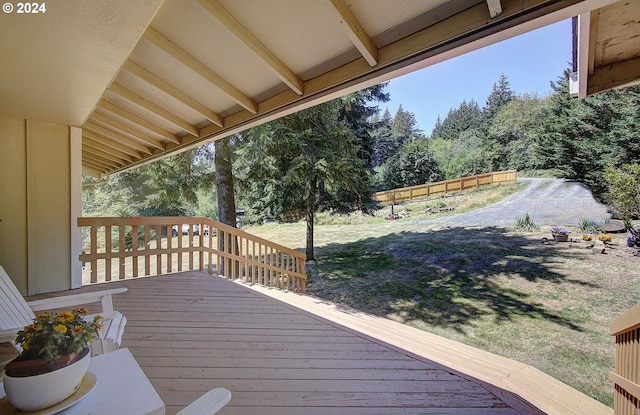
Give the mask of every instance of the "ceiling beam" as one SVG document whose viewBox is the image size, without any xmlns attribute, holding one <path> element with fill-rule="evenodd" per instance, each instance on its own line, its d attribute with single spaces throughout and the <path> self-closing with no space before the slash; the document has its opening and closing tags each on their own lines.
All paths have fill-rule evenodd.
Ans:
<svg viewBox="0 0 640 415">
<path fill-rule="evenodd" d="M 208 120 L 219 127 L 223 127 L 224 123 L 223 118 L 219 115 L 180 90 L 172 85 L 153 74 L 130 60 L 127 60 L 123 66 L 124 69 L 155 87 L 165 93 L 180 101 L 194 110 L 199 113 Z"/>
<path fill-rule="evenodd" d="M 237 103 L 253 114 L 257 114 L 257 103 L 247 96 L 241 91 L 223 78 L 182 49 L 150 27 L 144 33 L 144 37 L 152 42 L 157 46 L 207 80 L 226 94 Z"/>
<path fill-rule="evenodd" d="M 103 170 L 97 169 L 94 168 L 83 163 L 82 168 L 82 173 L 89 176 L 93 177 L 100 178 L 103 176 L 104 172 Z"/>
<path fill-rule="evenodd" d="M 121 167 L 121 164 L 116 163 L 102 158 L 86 150 L 83 145 L 82 153 L 85 160 L 91 162 L 95 165 L 110 170 L 115 169 Z"/>
<path fill-rule="evenodd" d="M 83 142 L 82 149 L 83 153 L 92 155 L 102 160 L 108 161 L 117 165 L 114 167 L 119 167 L 130 163 L 130 161 L 121 159 L 104 152 L 91 146 L 85 142 Z"/>
<path fill-rule="evenodd" d="M 159 135 L 164 138 L 176 144 L 180 144 L 180 138 L 174 134 L 141 117 L 131 113 L 127 110 L 105 99 L 100 103 L 98 107 L 117 115 Z"/>
<path fill-rule="evenodd" d="M 138 130 L 116 120 L 103 113 L 94 112 L 90 119 L 95 122 L 97 122 L 109 129 L 116 131 L 153 148 L 164 150 L 165 148 L 164 144 L 158 140 L 157 140 Z"/>
<path fill-rule="evenodd" d="M 342 0 L 324 0 L 330 10 L 334 11 L 337 16 L 340 20 L 341 26 L 351 41 L 372 68 L 378 63 L 378 52 L 376 47 L 363 28 L 347 4 Z"/>
<path fill-rule="evenodd" d="M 87 144 L 86 145 L 121 160 L 125 161 L 129 163 L 134 162 L 138 159 L 141 159 L 141 157 L 136 157 L 124 152 L 115 149 L 103 143 L 92 138 L 98 135 L 93 133 L 87 132 L 86 135 L 83 130 L 82 141 L 83 145 Z"/>
<path fill-rule="evenodd" d="M 146 110 L 151 112 L 193 136 L 198 137 L 199 133 L 198 129 L 194 126 L 177 116 L 152 102 L 138 95 L 126 88 L 116 82 L 115 82 L 110 86 L 109 90 L 119 95 Z"/>
<path fill-rule="evenodd" d="M 141 153 L 125 145 L 115 141 L 111 138 L 83 128 L 82 134 L 83 138 L 83 142 L 97 143 L 101 146 L 100 148 L 117 156 L 123 155 L 124 156 L 128 156 L 138 160 L 142 159 Z M 93 144 L 94 148 L 97 144 Z"/>
<path fill-rule="evenodd" d="M 83 126 L 83 128 L 115 141 L 123 145 L 138 151 L 144 154 L 152 155 L 153 151 L 148 147 L 140 143 L 139 142 L 110 129 L 89 120 Z"/>
<path fill-rule="evenodd" d="M 93 148 L 83 145 L 82 147 L 83 157 L 88 157 L 88 158 L 106 165 L 111 169 L 123 167 L 121 166 L 128 164 L 122 160 L 114 160 L 110 157 L 105 157 L 105 154 L 101 153 L 97 150 Z"/>
<path fill-rule="evenodd" d="M 83 173 L 90 175 L 94 177 L 103 177 L 104 174 L 110 170 L 94 163 L 90 160 L 84 160 L 83 163 Z M 98 172 L 96 173 L 89 173 L 93 171 Z"/>
<path fill-rule="evenodd" d="M 304 85 L 303 81 L 248 30 L 215 0 L 198 0 L 200 4 L 235 36 L 240 40 L 263 60 L 279 79 L 283 82 L 298 95 L 304 95 Z"/>
</svg>

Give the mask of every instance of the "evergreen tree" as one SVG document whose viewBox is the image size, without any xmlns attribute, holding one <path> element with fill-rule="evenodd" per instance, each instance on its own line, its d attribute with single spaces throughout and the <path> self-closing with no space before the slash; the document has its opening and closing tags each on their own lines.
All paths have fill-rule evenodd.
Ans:
<svg viewBox="0 0 640 415">
<path fill-rule="evenodd" d="M 383 91 L 388 83 L 378 84 L 373 86 L 348 95 L 342 98 L 343 105 L 340 109 L 339 113 L 339 117 L 360 141 L 358 157 L 362 160 L 369 169 L 373 169 L 376 165 L 376 155 L 377 137 L 374 131 L 379 127 L 372 122 L 378 114 L 379 108 L 373 105 L 368 104 L 372 102 L 385 102 L 389 101 L 389 95 Z"/>
<path fill-rule="evenodd" d="M 361 142 L 340 117 L 346 101 L 353 105 L 353 97 L 328 102 L 279 119 L 250 134 L 256 138 L 241 149 L 242 167 L 239 173 L 254 211 L 261 209 L 271 215 L 283 217 L 300 215 L 305 217 L 307 225 L 306 256 L 308 260 L 314 259 L 314 216 L 317 211 L 349 212 L 358 209 L 367 210 L 372 202 L 369 175 L 363 160 L 358 157 Z"/>
<path fill-rule="evenodd" d="M 415 116 L 412 112 L 406 111 L 403 108 L 401 103 L 394 118 L 391 130 L 391 134 L 397 145 L 397 148 L 401 147 L 405 143 L 413 141 L 423 136 L 422 131 L 418 128 Z"/>
<path fill-rule="evenodd" d="M 393 123 L 393 119 L 387 107 L 381 119 L 375 115 L 371 122 L 372 130 L 372 135 L 374 138 L 374 166 L 381 166 L 396 152 L 398 148 L 392 136 L 391 130 Z"/>
<path fill-rule="evenodd" d="M 511 89 L 510 84 L 504 72 L 499 78 L 497 83 L 494 83 L 490 94 L 482 111 L 483 120 L 487 128 L 488 128 L 493 119 L 504 106 L 508 104 L 515 97 L 514 93 Z"/>
<path fill-rule="evenodd" d="M 468 130 L 481 127 L 482 122 L 482 113 L 477 103 L 473 99 L 469 102 L 463 101 L 457 109 L 450 109 L 446 118 L 439 125 L 437 122 L 431 136 L 433 138 L 440 138 L 448 140 L 453 140 L 459 138 L 460 134 Z"/>
</svg>

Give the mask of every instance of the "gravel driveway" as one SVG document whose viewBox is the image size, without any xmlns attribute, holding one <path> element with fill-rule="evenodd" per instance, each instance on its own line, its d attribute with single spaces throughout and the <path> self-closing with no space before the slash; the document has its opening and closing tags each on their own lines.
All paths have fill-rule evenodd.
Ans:
<svg viewBox="0 0 640 415">
<path fill-rule="evenodd" d="M 610 217 L 606 205 L 597 202 L 593 197 L 590 190 L 581 183 L 549 178 L 524 178 L 517 181 L 530 183 L 522 190 L 499 202 L 490 206 L 464 213 L 445 216 L 424 221 L 423 223 L 446 223 L 452 226 L 510 226 L 515 224 L 517 217 L 528 213 L 533 217 L 533 221 L 539 225 L 550 225 L 567 226 L 576 225 L 580 218 L 586 218 L 600 223 L 604 217 Z"/>
</svg>

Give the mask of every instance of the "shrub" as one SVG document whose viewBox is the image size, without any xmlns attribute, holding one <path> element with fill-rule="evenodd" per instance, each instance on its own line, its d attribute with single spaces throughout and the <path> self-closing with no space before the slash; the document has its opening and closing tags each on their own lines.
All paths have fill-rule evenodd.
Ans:
<svg viewBox="0 0 640 415">
<path fill-rule="evenodd" d="M 534 223 L 532 218 L 530 214 L 526 213 L 525 215 L 519 216 L 516 219 L 516 223 L 515 228 L 519 231 L 523 231 L 532 232 L 537 231 L 541 228 L 536 224 Z"/>
<path fill-rule="evenodd" d="M 601 230 L 599 225 L 594 221 L 590 219 L 584 218 L 580 218 L 578 221 L 577 230 L 585 234 L 595 234 L 600 232 Z"/>
</svg>

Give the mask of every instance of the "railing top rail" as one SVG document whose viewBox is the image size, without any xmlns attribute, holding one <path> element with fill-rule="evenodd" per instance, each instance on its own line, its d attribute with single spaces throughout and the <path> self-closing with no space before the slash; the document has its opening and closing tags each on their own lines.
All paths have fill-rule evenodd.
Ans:
<svg viewBox="0 0 640 415">
<path fill-rule="evenodd" d="M 636 328 L 640 328 L 640 302 L 633 307 L 615 319 L 610 323 L 610 331 L 611 335 L 616 335 L 623 332 Z"/>
</svg>

